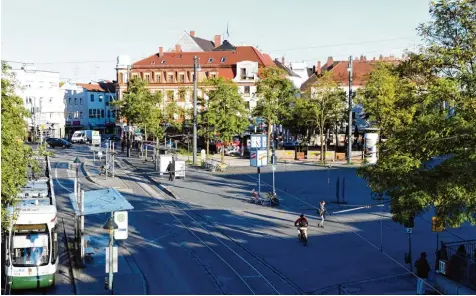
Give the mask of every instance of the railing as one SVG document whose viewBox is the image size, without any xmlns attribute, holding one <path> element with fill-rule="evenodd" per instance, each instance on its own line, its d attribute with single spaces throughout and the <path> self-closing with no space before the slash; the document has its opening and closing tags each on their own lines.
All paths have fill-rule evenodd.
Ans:
<svg viewBox="0 0 476 296">
<path fill-rule="evenodd" d="M 444 244 L 447 248 L 447 256 L 448 260 L 439 260 L 444 262 L 440 264 L 440 272 L 444 274 L 450 279 L 473 289 L 476 289 L 476 240 L 472 240 L 468 241 L 461 241 L 448 243 Z"/>
</svg>

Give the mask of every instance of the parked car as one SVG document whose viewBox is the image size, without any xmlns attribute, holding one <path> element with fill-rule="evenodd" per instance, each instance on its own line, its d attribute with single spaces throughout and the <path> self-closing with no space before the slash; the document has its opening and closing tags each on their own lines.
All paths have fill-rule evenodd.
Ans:
<svg viewBox="0 0 476 296">
<path fill-rule="evenodd" d="M 49 147 L 53 148 L 57 147 L 70 148 L 72 147 L 72 143 L 60 138 L 48 138 L 46 141 Z"/>
</svg>

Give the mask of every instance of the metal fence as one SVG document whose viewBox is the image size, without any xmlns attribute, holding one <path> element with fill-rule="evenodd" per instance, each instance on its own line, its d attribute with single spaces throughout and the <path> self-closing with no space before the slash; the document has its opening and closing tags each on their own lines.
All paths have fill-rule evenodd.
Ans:
<svg viewBox="0 0 476 296">
<path fill-rule="evenodd" d="M 312 294 L 317 295 L 372 295 L 395 294 L 406 294 L 416 292 L 416 278 L 411 273 L 407 272 L 405 273 L 382 277 L 347 283 L 335 285 L 314 291 Z"/>
<path fill-rule="evenodd" d="M 447 243 L 445 243 L 447 250 L 447 256 L 448 260 L 443 263 L 447 264 L 443 273 L 450 279 L 473 289 L 476 289 L 476 240 L 472 240 L 468 241 L 462 241 Z"/>
</svg>

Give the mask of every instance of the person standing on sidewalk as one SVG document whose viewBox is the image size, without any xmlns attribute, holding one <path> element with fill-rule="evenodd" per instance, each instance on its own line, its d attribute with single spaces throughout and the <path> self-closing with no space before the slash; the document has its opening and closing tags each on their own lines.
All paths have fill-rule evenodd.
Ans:
<svg viewBox="0 0 476 296">
<path fill-rule="evenodd" d="M 172 166 L 172 162 L 170 161 L 166 169 L 167 172 L 168 170 L 169 174 L 169 181 L 174 181 L 173 174 L 173 170 L 172 172 L 173 167 Z"/>
<path fill-rule="evenodd" d="M 323 225 L 325 218 L 326 211 L 325 206 L 325 201 L 321 201 L 320 203 L 319 214 L 321 218 L 321 222 L 318 225 L 318 227 L 320 227 L 324 228 L 324 225 Z"/>
<path fill-rule="evenodd" d="M 415 263 L 416 273 L 418 278 L 417 283 L 417 295 L 424 295 L 425 291 L 425 280 L 428 279 L 428 275 L 430 270 L 430 267 L 428 262 L 426 258 L 427 255 L 426 252 L 422 252 L 420 257 Z"/>
</svg>

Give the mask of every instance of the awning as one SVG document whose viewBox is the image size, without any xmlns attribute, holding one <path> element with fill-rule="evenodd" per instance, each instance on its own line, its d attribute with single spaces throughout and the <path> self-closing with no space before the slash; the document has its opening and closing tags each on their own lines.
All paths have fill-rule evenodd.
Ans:
<svg viewBox="0 0 476 296">
<path fill-rule="evenodd" d="M 84 191 L 84 211 L 83 215 L 87 215 L 104 213 L 108 213 L 118 211 L 132 210 L 134 207 L 124 198 L 122 194 L 118 192 L 115 188 L 110 188 L 106 189 L 88 191 Z M 75 195 L 72 192 L 69 196 L 76 216 L 80 216 L 81 213 L 78 207 Z"/>
</svg>

